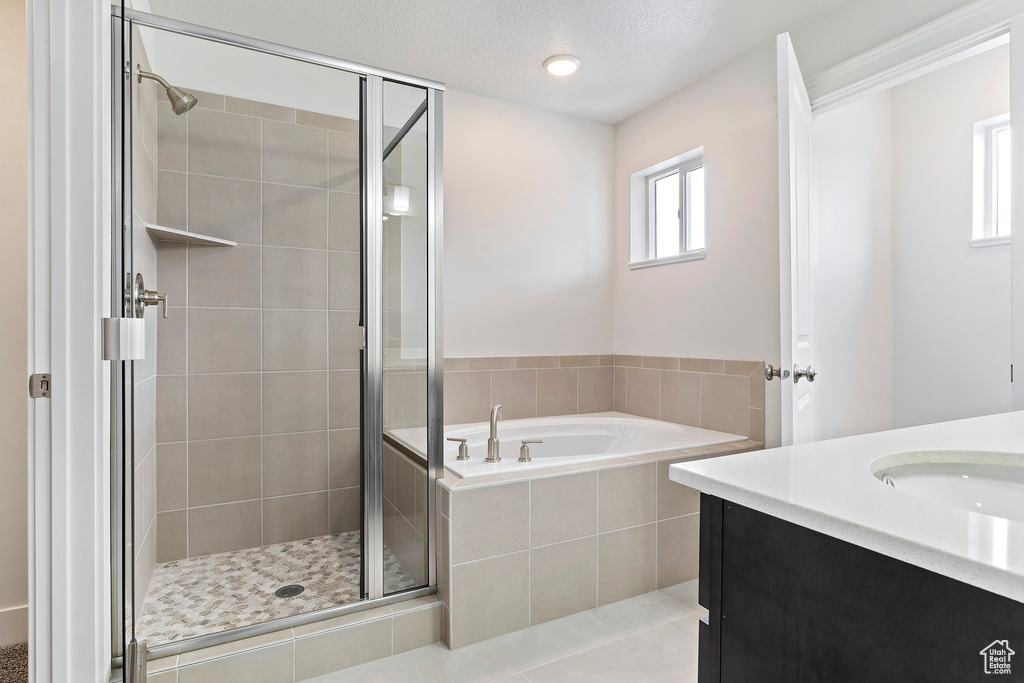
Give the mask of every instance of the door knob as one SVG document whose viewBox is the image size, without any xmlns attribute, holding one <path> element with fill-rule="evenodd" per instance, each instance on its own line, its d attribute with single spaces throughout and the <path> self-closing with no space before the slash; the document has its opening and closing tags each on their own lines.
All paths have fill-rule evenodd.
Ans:
<svg viewBox="0 0 1024 683">
<path fill-rule="evenodd" d="M 765 376 L 767 381 L 771 381 L 775 378 L 785 379 L 789 377 L 790 372 L 781 368 L 775 368 L 773 365 L 769 364 L 765 368 Z"/>
<path fill-rule="evenodd" d="M 793 372 L 794 383 L 798 383 L 801 378 L 805 378 L 810 382 L 814 382 L 817 373 L 810 364 L 808 365 L 806 370 L 801 370 L 798 365 L 794 365 Z"/>
</svg>

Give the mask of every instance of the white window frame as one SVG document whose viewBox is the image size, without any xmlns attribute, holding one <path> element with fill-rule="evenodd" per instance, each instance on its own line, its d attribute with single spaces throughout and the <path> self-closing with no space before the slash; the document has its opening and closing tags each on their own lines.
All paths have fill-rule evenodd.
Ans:
<svg viewBox="0 0 1024 683">
<path fill-rule="evenodd" d="M 1004 114 L 974 123 L 973 211 L 971 246 L 975 248 L 1010 244 L 1011 234 L 997 234 L 996 214 L 998 197 L 997 169 L 999 160 L 997 147 L 995 143 L 996 137 L 999 132 L 1010 129 L 1010 114 Z"/>
<path fill-rule="evenodd" d="M 706 248 L 691 249 L 691 229 L 688 210 L 692 198 L 686 190 L 686 174 L 704 166 L 703 146 L 633 173 L 630 177 L 630 268 L 634 269 L 702 259 L 706 258 Z M 678 172 L 680 205 L 679 209 L 680 253 L 656 258 L 655 182 Z M 705 245 L 707 242 L 707 177 L 705 173 L 704 211 Z"/>
</svg>

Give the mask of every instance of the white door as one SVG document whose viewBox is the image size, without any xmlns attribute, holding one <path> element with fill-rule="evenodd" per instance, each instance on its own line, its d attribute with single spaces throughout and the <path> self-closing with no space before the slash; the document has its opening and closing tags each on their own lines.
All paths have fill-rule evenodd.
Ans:
<svg viewBox="0 0 1024 683">
<path fill-rule="evenodd" d="M 812 316 L 814 256 L 816 245 L 810 218 L 810 149 L 812 114 L 807 92 L 789 35 L 785 33 L 778 36 L 777 44 L 778 72 L 779 179 L 780 195 L 780 261 L 781 367 L 794 373 L 782 380 L 782 445 L 805 443 L 816 440 L 815 394 L 813 381 L 801 375 L 814 365 L 814 346 Z"/>
</svg>

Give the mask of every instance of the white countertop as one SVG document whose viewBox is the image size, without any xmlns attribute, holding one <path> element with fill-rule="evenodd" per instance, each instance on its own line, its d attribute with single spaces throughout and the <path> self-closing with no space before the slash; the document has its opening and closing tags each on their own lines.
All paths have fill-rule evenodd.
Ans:
<svg viewBox="0 0 1024 683">
<path fill-rule="evenodd" d="M 917 498 L 885 486 L 873 475 L 870 465 L 876 458 L 899 453 L 928 450 L 993 451 L 1024 454 L 1024 412 L 1016 412 L 728 456 L 671 465 L 671 480 L 753 509 L 1013 599 L 1024 603 L 1024 522 L 1005 520 Z"/>
</svg>

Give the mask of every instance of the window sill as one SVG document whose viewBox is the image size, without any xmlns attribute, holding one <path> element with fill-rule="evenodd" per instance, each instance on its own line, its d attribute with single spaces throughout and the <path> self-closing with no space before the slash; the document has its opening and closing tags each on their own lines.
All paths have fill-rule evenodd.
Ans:
<svg viewBox="0 0 1024 683">
<path fill-rule="evenodd" d="M 988 247 L 992 246 L 1007 245 L 1011 244 L 1011 236 L 1007 235 L 1002 236 L 975 238 L 971 239 L 970 244 L 972 248 Z"/>
<path fill-rule="evenodd" d="M 698 249 L 685 252 L 674 256 L 630 262 L 629 267 L 633 270 L 689 261 L 702 260 L 706 257 L 706 249 Z"/>
</svg>

